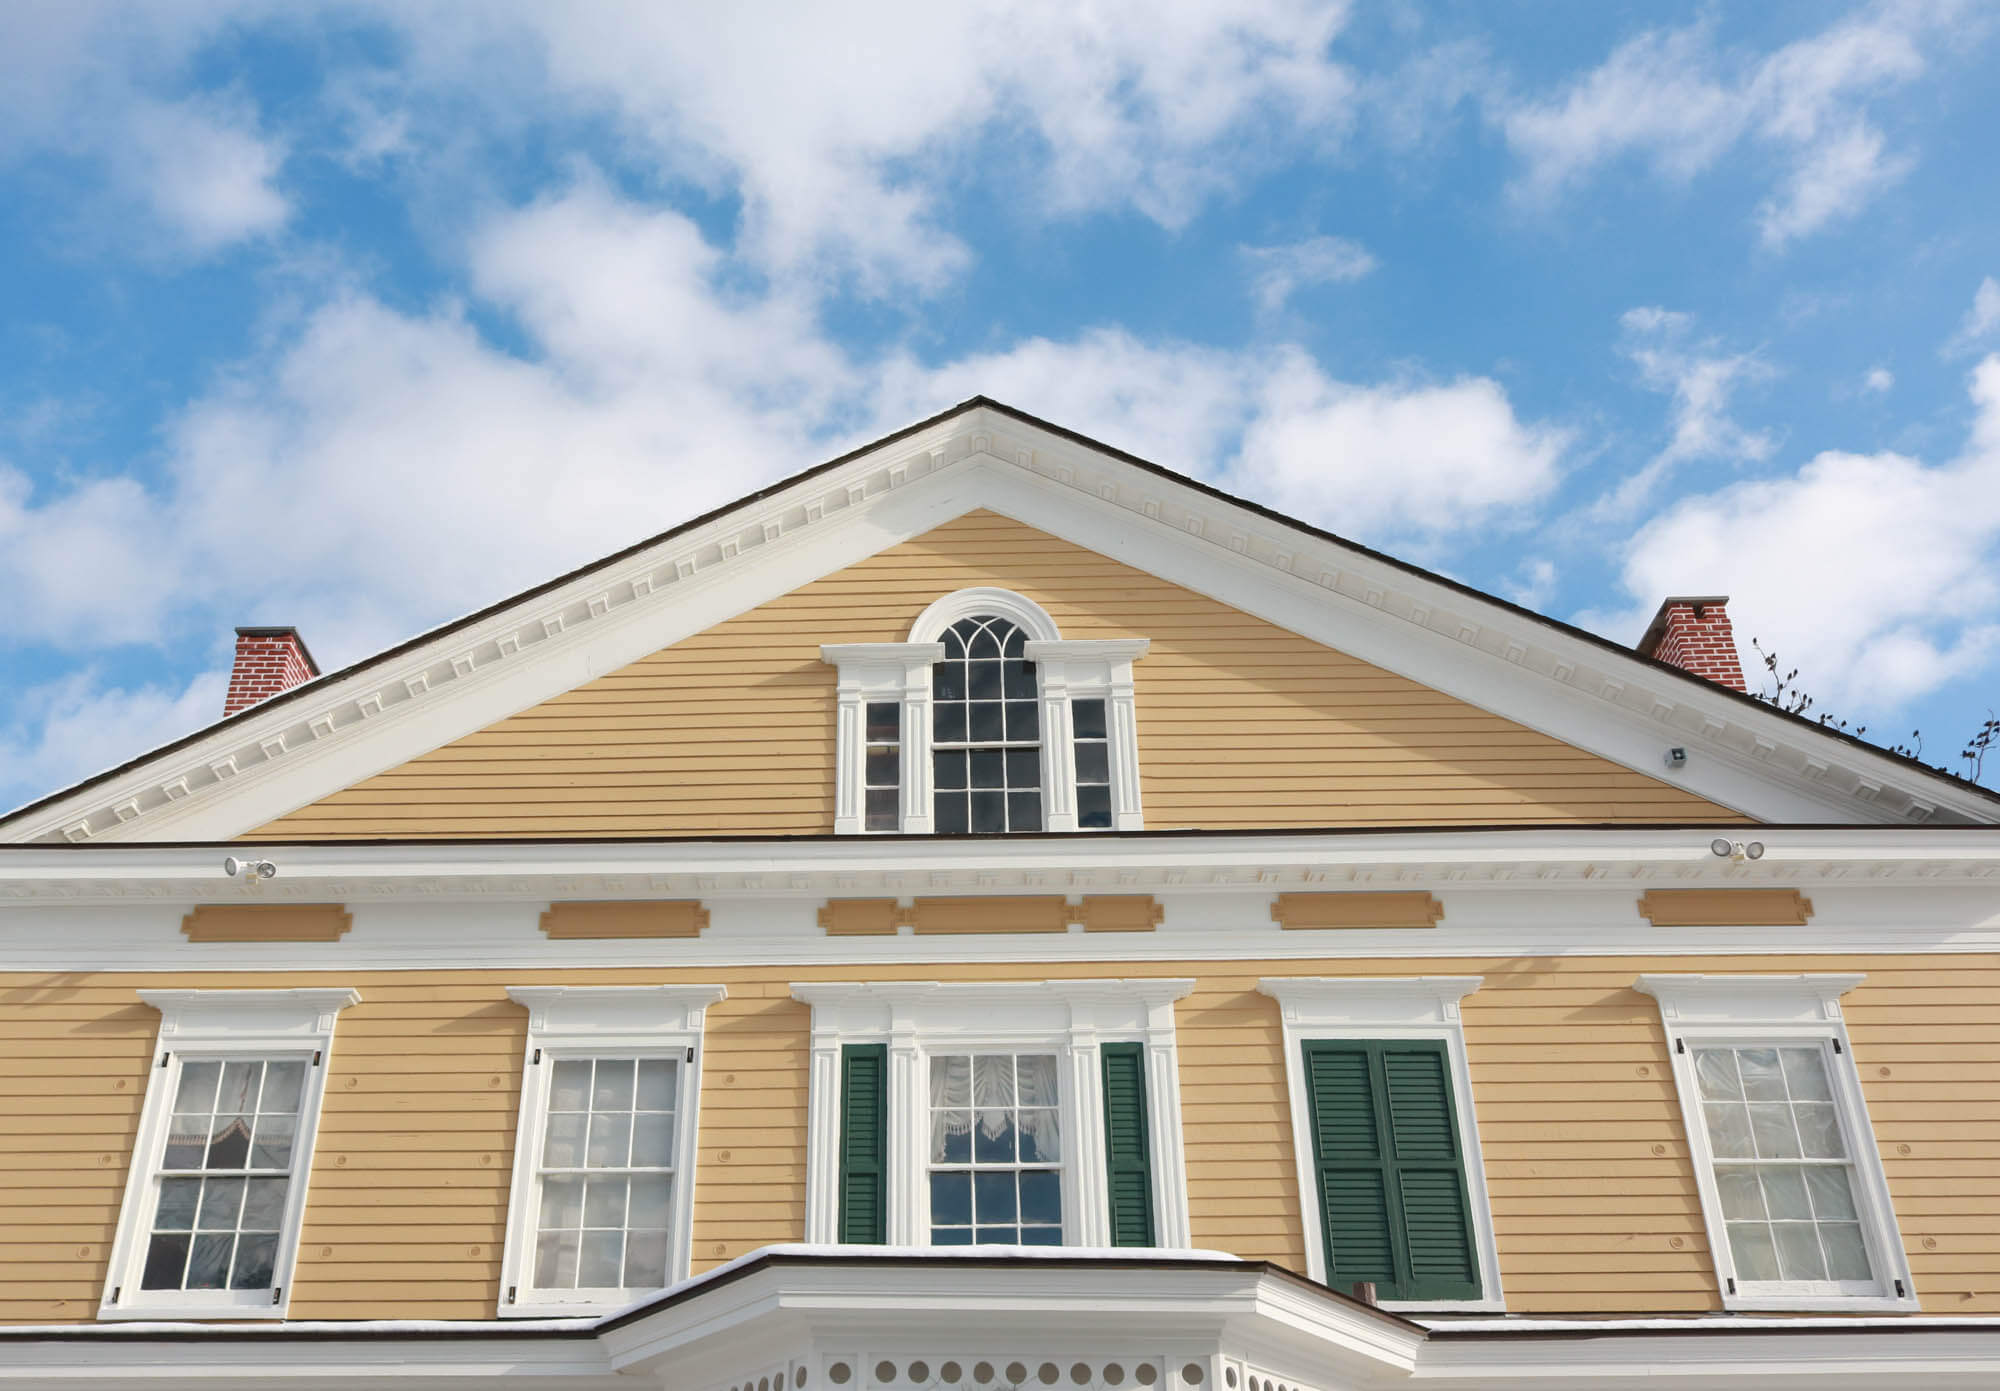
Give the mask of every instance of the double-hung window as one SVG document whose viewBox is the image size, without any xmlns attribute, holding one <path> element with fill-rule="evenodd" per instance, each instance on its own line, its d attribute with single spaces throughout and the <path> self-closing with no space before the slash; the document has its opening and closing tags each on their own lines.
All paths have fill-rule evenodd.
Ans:
<svg viewBox="0 0 2000 1391">
<path fill-rule="evenodd" d="M 518 1315 L 624 1304 L 686 1276 L 700 1041 L 705 1008 L 724 996 L 720 986 L 654 986 L 646 987 L 512 987 L 508 993 L 530 1013 L 500 1313 Z"/>
<path fill-rule="evenodd" d="M 350 989 L 293 990 L 145 990 L 139 996 L 162 1013 L 161 1029 L 100 1312 L 102 1318 L 283 1317 L 286 1311 L 335 1019 L 360 997 Z"/>
<path fill-rule="evenodd" d="M 1839 997 L 1863 979 L 1858 975 L 1738 976 L 1641 976 L 1635 987 L 1659 1000 L 1724 1303 L 1729 1309 L 1914 1308 L 1910 1277 L 1839 1006 Z"/>
<path fill-rule="evenodd" d="M 947 1246 L 1187 1246 L 1188 1233 L 1172 1008 L 1192 984 L 1182 979 L 984 984 L 798 983 L 792 993 L 813 1006 L 807 1211 L 809 1241 Z"/>
<path fill-rule="evenodd" d="M 1047 612 L 1022 595 L 996 588 L 975 588 L 942 597 L 917 619 L 906 642 L 825 645 L 821 657 L 838 668 L 836 833 L 995 833 L 1142 829 L 1132 667 L 1149 646 L 1146 639 L 1064 640 Z"/>
<path fill-rule="evenodd" d="M 1277 999 L 1282 1020 L 1300 1193 L 1307 1215 L 1307 1261 L 1312 1277 L 1344 1292 L 1366 1282 L 1385 1305 L 1407 1307 L 1501 1308 L 1499 1275 L 1465 1055 L 1459 1001 L 1481 984 L 1478 977 L 1393 978 L 1277 978 L 1260 981 L 1259 990 Z"/>
</svg>

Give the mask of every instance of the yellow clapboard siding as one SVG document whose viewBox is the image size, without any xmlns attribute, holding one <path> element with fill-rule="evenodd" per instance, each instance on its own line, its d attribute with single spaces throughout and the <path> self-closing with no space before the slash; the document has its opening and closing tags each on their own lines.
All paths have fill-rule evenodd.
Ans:
<svg viewBox="0 0 2000 1391">
<path fill-rule="evenodd" d="M 1725 958 L 1187 963 L 919 965 L 813 967 L 812 979 L 1035 979 L 1050 975 L 1194 976 L 1197 987 L 1176 1009 L 1193 1240 L 1303 1269 L 1304 1242 L 1276 1005 L 1254 989 L 1262 975 L 1482 974 L 1486 984 L 1463 1007 L 1508 1308 L 1521 1313 L 1706 1310 L 1720 1306 L 1664 1035 L 1651 1002 L 1628 989 L 1639 972 L 1863 971 L 1869 979 L 1847 997 L 1856 1060 L 1927 1310 L 2000 1312 L 2000 1049 L 1965 1042 L 1963 1027 L 1933 1023 L 1940 999 L 1970 1016 L 2000 1013 L 2000 958 L 1766 956 Z M 0 1022 L 45 1045 L 34 1072 L 8 1080 L 0 1144 L 0 1320 L 89 1320 L 99 1295 L 158 1020 L 131 992 L 142 986 L 268 987 L 342 983 L 363 991 L 337 1029 L 293 1305 L 298 1318 L 490 1317 L 497 1304 L 526 1018 L 503 994 L 520 970 L 0 977 Z M 547 983 L 723 982 L 731 993 L 708 1014 L 692 1239 L 695 1270 L 803 1233 L 808 1010 L 788 998 L 798 967 L 563 971 L 532 973 Z"/>
<path fill-rule="evenodd" d="M 941 595 L 972 585 L 1001 585 L 1035 598 L 1071 638 L 1150 637 L 1151 650 L 1135 667 L 1144 801 L 1150 826 L 1219 828 L 1655 821 L 1717 822 L 1743 819 L 1644 773 L 1626 769 L 1145 573 L 990 512 L 976 511 L 759 606 L 619 670 L 268 823 L 254 837 L 676 835 L 829 833 L 833 827 L 834 671 L 818 658 L 821 642 L 903 641 L 919 612 Z"/>
</svg>

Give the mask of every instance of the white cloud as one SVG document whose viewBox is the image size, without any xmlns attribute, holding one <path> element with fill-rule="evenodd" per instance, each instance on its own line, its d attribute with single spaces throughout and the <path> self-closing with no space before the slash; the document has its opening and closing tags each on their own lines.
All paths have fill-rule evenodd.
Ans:
<svg viewBox="0 0 2000 1391">
<path fill-rule="evenodd" d="M 1949 356 L 1971 351 L 1981 342 L 2000 330 L 2000 282 L 1989 276 L 1983 278 L 1957 332 L 1944 348 L 1945 355 Z"/>
<path fill-rule="evenodd" d="M 1865 373 L 1862 384 L 1863 393 L 1878 395 L 1886 394 L 1894 388 L 1895 380 L 1893 372 L 1885 366 L 1878 365 L 1870 369 Z"/>
<path fill-rule="evenodd" d="M 1758 60 L 1716 50 L 1710 25 L 1642 34 L 1620 45 L 1603 64 L 1553 97 L 1503 106 L 1497 116 L 1508 141 L 1527 166 L 1516 192 L 1542 200 L 1621 158 L 1640 158 L 1662 177 L 1684 183 L 1748 142 L 1767 153 L 1777 164 L 1776 186 L 1758 208 L 1756 220 L 1764 244 L 1776 248 L 1855 212 L 1907 170 L 1911 157 L 1892 151 L 1870 112 L 1871 101 L 1922 76 L 1926 66 L 1921 44 L 1949 13 L 1950 6 L 1896 5 L 1843 19 L 1817 35 L 1791 43 Z"/>
<path fill-rule="evenodd" d="M 215 101 L 135 102 L 128 140 L 120 142 L 111 157 L 121 179 L 140 193 L 162 222 L 179 232 L 190 251 L 205 253 L 241 240 L 278 231 L 290 216 L 290 203 L 275 185 L 285 156 L 280 145 L 259 133 L 253 114 Z"/>
<path fill-rule="evenodd" d="M 13 701 L 7 724 L 0 726 L 0 810 L 10 809 L 97 771 L 118 765 L 139 752 L 171 741 L 220 718 L 228 674 L 220 671 L 202 672 L 178 690 L 153 684 L 130 688 L 100 685 L 95 670 L 79 670 L 51 683 L 25 690 Z"/>
<path fill-rule="evenodd" d="M 2000 355 L 1981 362 L 1970 382 L 1975 424 L 1959 457 L 1935 466 L 1900 454 L 1822 453 L 1791 475 L 1743 482 L 1683 500 L 1637 532 L 1626 547 L 1620 579 L 1635 605 L 1620 614 L 1583 614 L 1581 621 L 1622 637 L 1635 635 L 1661 596 L 1673 593 L 1729 593 L 1736 630 L 1778 650 L 1822 709 L 1847 717 L 1878 717 L 1985 665 L 2000 648 Z"/>
<path fill-rule="evenodd" d="M 1252 294 L 1261 312 L 1268 315 L 1280 312 L 1298 289 L 1357 280 L 1371 273 L 1377 266 L 1376 258 L 1358 243 L 1340 237 L 1321 235 L 1290 244 L 1240 247 L 1239 252 L 1251 270 Z"/>
<path fill-rule="evenodd" d="M 1776 445 L 1769 433 L 1745 429 L 1729 414 L 1733 399 L 1740 388 L 1770 378 L 1772 369 L 1753 353 L 1724 353 L 1714 339 L 1695 339 L 1691 315 L 1654 306 L 1630 309 L 1620 319 L 1623 336 L 1621 351 L 1634 363 L 1643 386 L 1671 397 L 1671 435 L 1666 445 L 1640 470 L 1626 479 L 1594 509 L 1599 517 L 1627 517 L 1648 500 L 1679 464 L 1698 459 L 1750 462 L 1766 459 Z"/>
</svg>

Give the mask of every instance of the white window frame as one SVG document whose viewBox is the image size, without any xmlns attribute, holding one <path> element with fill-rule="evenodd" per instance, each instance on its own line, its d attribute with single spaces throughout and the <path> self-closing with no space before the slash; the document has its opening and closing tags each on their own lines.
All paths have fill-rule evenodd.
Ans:
<svg viewBox="0 0 2000 1391">
<path fill-rule="evenodd" d="M 137 996 L 161 1013 L 161 1022 L 98 1314 L 99 1319 L 281 1319 L 287 1316 L 311 1174 L 311 1164 L 338 1013 L 362 998 L 349 988 L 300 989 L 141 989 Z M 173 1104 L 185 1061 L 301 1058 L 307 1063 L 294 1142 L 293 1163 L 270 1289 L 254 1291 L 142 1290 L 141 1279 L 159 1193 L 155 1175 L 163 1159 Z"/>
<path fill-rule="evenodd" d="M 1840 1004 L 1840 997 L 1866 979 L 1860 974 L 1732 975 L 1639 975 L 1633 988 L 1658 1000 L 1712 1255 L 1725 1310 L 1908 1312 L 1920 1308 Z M 1692 1064 L 1697 1046 L 1765 1046 L 1821 1043 L 1842 1137 L 1852 1160 L 1856 1206 L 1880 1292 L 1872 1296 L 1802 1291 L 1783 1282 L 1746 1282 L 1737 1278 L 1722 1209 L 1712 1152 Z"/>
<path fill-rule="evenodd" d="M 1048 613 L 1027 597 L 998 587 L 971 587 L 937 599 L 917 618 L 905 643 L 822 644 L 821 659 L 837 668 L 836 834 L 866 834 L 863 786 L 866 752 L 865 705 L 895 700 L 900 706 L 899 831 L 908 835 L 934 832 L 932 757 L 932 666 L 944 658 L 942 636 L 952 624 L 970 616 L 997 615 L 1015 624 L 1025 635 L 1024 657 L 1036 664 L 1041 725 L 1043 830 L 1053 832 L 1078 831 L 1072 700 L 1105 700 L 1113 830 L 1143 830 L 1132 665 L 1148 651 L 1150 639 L 1064 640 Z"/>
<path fill-rule="evenodd" d="M 705 1009 L 727 997 L 723 985 L 700 984 L 639 986 L 508 986 L 508 997 L 530 1010 L 498 1312 L 502 1317 L 558 1317 L 622 1306 L 656 1291 L 646 1289 L 541 1291 L 531 1285 L 540 1198 L 539 1174 L 554 1061 L 567 1057 L 672 1057 L 681 1063 L 676 1114 L 673 1211 L 666 1278 L 669 1285 L 688 1277 Z"/>
<path fill-rule="evenodd" d="M 972 1052 L 1053 1053 L 1057 1058 L 1063 1150 L 1062 1187 L 1064 1246 L 1103 1247 L 1111 1244 L 1100 1045 L 1139 1041 L 1144 1049 L 1155 1244 L 1162 1250 L 1191 1246 L 1173 1006 L 1193 989 L 1193 980 L 1160 978 L 984 983 L 894 982 L 805 982 L 792 985 L 793 997 L 812 1006 L 806 1240 L 826 1244 L 839 1242 L 839 1143 L 842 1120 L 841 1050 L 850 1043 L 887 1045 L 887 1245 L 929 1246 L 929 1062 L 931 1055 Z"/>
<path fill-rule="evenodd" d="M 1315 1168 L 1312 1113 L 1303 1064 L 1303 1043 L 1316 1040 L 1442 1040 L 1446 1045 L 1458 1135 L 1474 1229 L 1481 1280 L 1481 1298 L 1474 1300 L 1381 1301 L 1382 1307 L 1394 1310 L 1504 1311 L 1505 1302 L 1461 1018 L 1460 1000 L 1480 987 L 1482 976 L 1452 977 L 1370 978 L 1285 977 L 1261 979 L 1257 989 L 1277 1001 L 1280 1014 L 1299 1199 L 1305 1232 L 1308 1273 L 1315 1282 L 1327 1283 L 1328 1267 Z"/>
</svg>

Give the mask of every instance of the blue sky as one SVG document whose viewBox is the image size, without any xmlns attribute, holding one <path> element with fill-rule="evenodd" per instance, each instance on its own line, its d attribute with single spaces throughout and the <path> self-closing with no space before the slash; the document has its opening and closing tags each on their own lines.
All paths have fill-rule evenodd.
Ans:
<svg viewBox="0 0 2000 1391">
<path fill-rule="evenodd" d="M 2000 92 L 2000 5 L 1747 5 L 1182 3 L 859 5 L 76 3 L 0 7 L 0 806 L 24 801 L 216 717 L 235 624 L 296 622 L 329 669 L 979 392 L 1629 643 L 1665 593 L 1729 593 L 1739 633 L 1778 647 L 1823 707 L 1946 762 L 2000 696 Z"/>
</svg>

